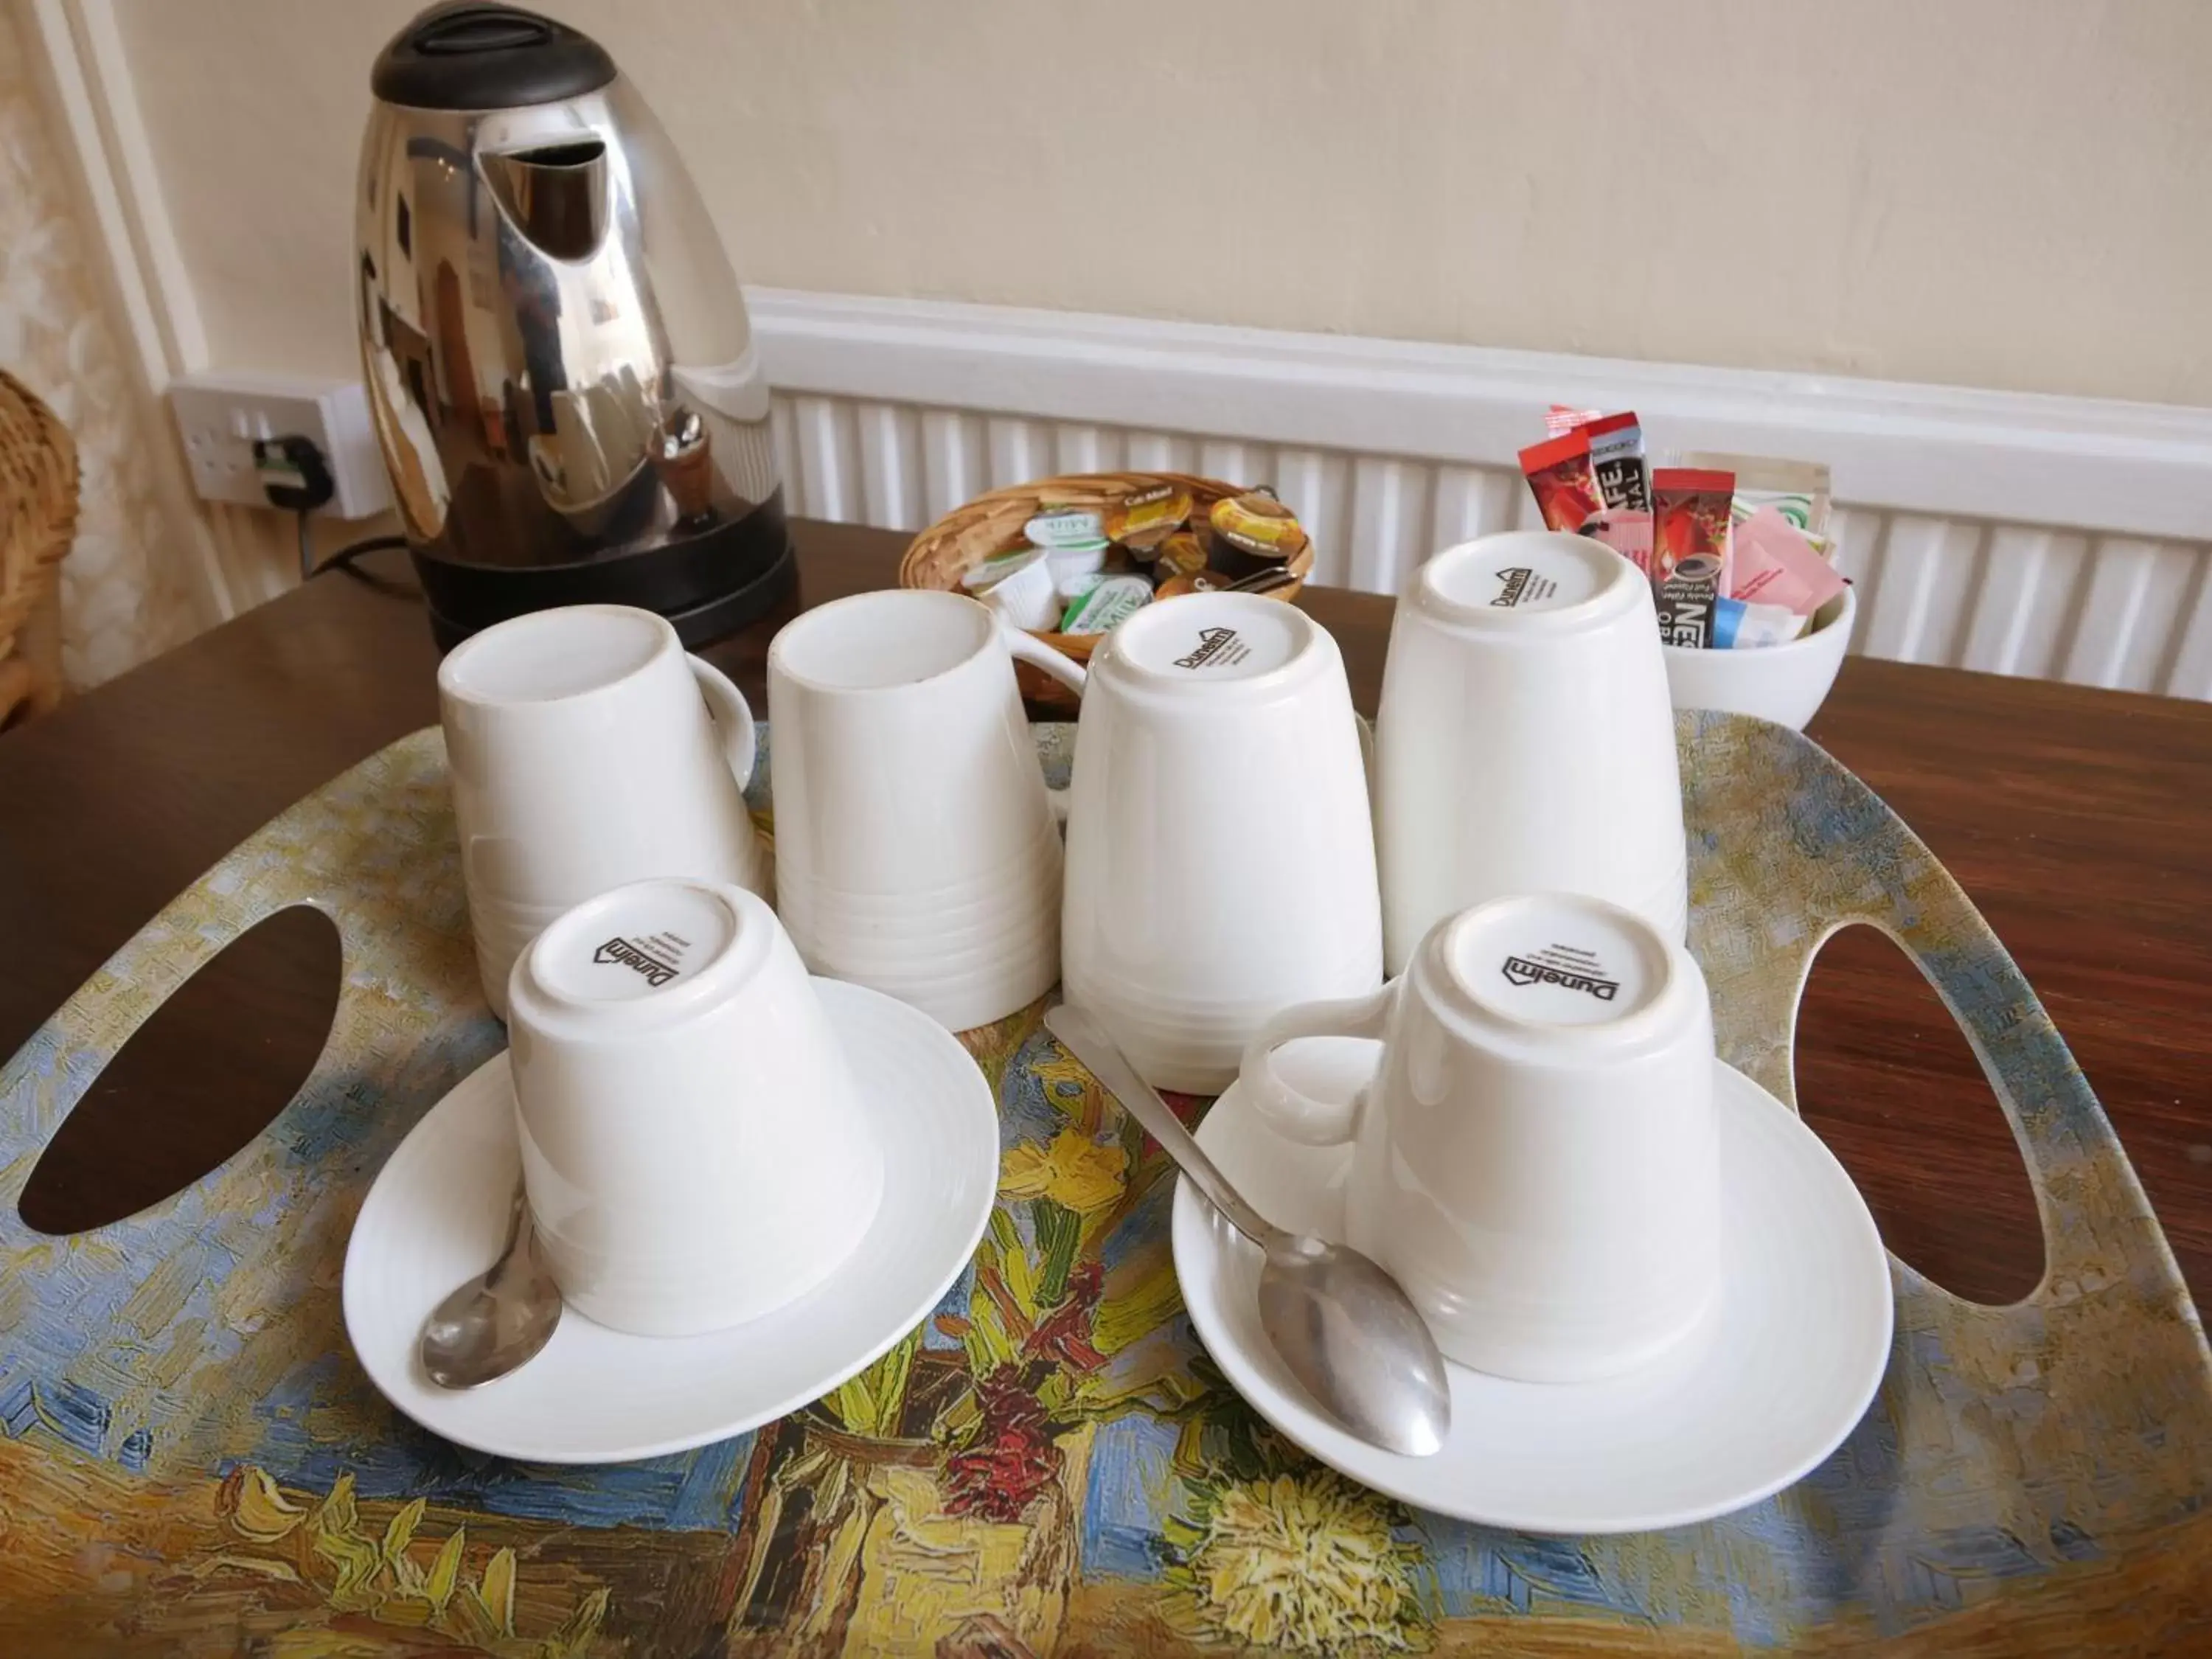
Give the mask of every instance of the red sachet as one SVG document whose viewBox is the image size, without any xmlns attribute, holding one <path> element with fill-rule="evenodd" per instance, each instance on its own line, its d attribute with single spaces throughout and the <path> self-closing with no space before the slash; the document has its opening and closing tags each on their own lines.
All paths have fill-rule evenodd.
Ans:
<svg viewBox="0 0 2212 1659">
<path fill-rule="evenodd" d="M 1589 440 L 1583 431 L 1577 429 L 1519 452 L 1519 461 L 1547 528 L 1572 534 L 1600 511 L 1600 496 L 1591 465 Z"/>
<path fill-rule="evenodd" d="M 1735 476 L 1725 471 L 1662 467 L 1652 473 L 1654 511 L 1651 574 L 1662 637 L 1672 645 L 1698 647 L 1711 645 L 1717 599 L 1728 592 L 1730 514 Z"/>
<path fill-rule="evenodd" d="M 1729 591 L 1726 583 L 1734 474 L 1724 471 L 1660 467 L 1652 472 L 1654 526 L 1651 577 L 1662 582 L 1682 560 L 1698 554 L 1710 554 L 1722 560 L 1723 593 Z"/>
</svg>

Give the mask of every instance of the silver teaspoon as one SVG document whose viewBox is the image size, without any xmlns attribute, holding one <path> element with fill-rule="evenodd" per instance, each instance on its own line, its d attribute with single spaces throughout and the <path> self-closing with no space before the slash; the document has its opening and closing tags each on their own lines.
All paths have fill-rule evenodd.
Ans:
<svg viewBox="0 0 2212 1659">
<path fill-rule="evenodd" d="M 1096 1018 L 1065 1002 L 1045 1014 L 1045 1025 L 1141 1123 L 1215 1208 L 1265 1253 L 1258 1294 L 1262 1330 L 1291 1372 L 1316 1405 L 1356 1437 L 1385 1449 L 1418 1457 L 1441 1449 L 1449 1428 L 1450 1402 L 1445 1365 L 1427 1325 L 1400 1286 L 1379 1265 L 1354 1249 L 1275 1227 L 1243 1198 L 1161 1098 L 1138 1074 Z"/>
<path fill-rule="evenodd" d="M 419 1353 L 425 1373 L 438 1387 L 459 1390 L 476 1388 L 505 1376 L 536 1356 L 551 1337 L 562 1316 L 562 1298 L 540 1255 L 523 1188 L 517 1182 L 506 1243 L 497 1261 L 486 1273 L 457 1288 L 441 1301 L 424 1323 Z"/>
</svg>

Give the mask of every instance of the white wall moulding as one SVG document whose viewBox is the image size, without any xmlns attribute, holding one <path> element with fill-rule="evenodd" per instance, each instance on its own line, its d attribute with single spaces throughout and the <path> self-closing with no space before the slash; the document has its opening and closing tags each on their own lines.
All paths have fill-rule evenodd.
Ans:
<svg viewBox="0 0 2212 1659">
<path fill-rule="evenodd" d="M 794 512 L 914 531 L 980 491 L 1055 471 L 1162 466 L 1274 485 L 1316 533 L 1318 580 L 1390 593 L 1429 552 L 1467 537 L 1536 522 L 1514 453 L 1538 439 L 1547 404 L 1637 409 L 1655 445 L 1820 459 L 1832 466 L 1843 518 L 1839 565 L 1862 588 L 1860 650 L 1877 656 L 2212 700 L 2212 590 L 2204 539 L 2212 536 L 2212 410 L 1370 340 L 944 303 L 752 289 L 748 297 L 775 398 L 778 454 Z"/>
<path fill-rule="evenodd" d="M 2212 533 L 2212 410 L 1286 332 L 1019 309 L 755 289 L 748 292 L 771 383 L 781 389 L 1452 462 L 1511 467 L 1516 450 L 1541 437 L 1540 410 L 1550 403 L 1638 410 L 1659 443 L 1679 448 L 1811 456 L 1828 461 L 1843 495 L 1897 509 L 2195 540 Z"/>
</svg>

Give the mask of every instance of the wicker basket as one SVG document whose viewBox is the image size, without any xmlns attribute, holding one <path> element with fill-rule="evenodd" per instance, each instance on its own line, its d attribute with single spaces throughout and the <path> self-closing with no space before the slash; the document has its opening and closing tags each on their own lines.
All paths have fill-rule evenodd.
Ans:
<svg viewBox="0 0 2212 1659">
<path fill-rule="evenodd" d="M 986 494 L 959 507 L 916 536 L 902 558 L 897 576 L 902 587 L 956 589 L 963 574 L 974 565 L 1022 544 L 1024 525 L 1040 511 L 1055 507 L 1104 507 L 1164 483 L 1191 491 L 1195 518 L 1220 499 L 1244 493 L 1251 487 L 1177 472 L 1115 472 L 1054 477 Z M 1025 665 L 1016 665 L 1024 695 L 1034 703 L 1073 708 L 1077 699 L 1066 687 Z M 1078 662 L 1086 662 L 1103 635 L 1067 635 L 1037 629 L 1036 636 Z M 1295 597 L 1311 568 L 1314 554 L 1310 541 L 1285 565 L 1291 582 L 1269 591 L 1267 597 L 1287 600 Z"/>
<path fill-rule="evenodd" d="M 67 430 L 40 400 L 15 378 L 0 370 L 0 726 L 21 706 L 38 713 L 58 699 L 59 687 L 51 665 L 12 658 L 17 633 L 51 589 L 58 563 L 73 543 L 78 501 L 78 467 L 75 446 Z"/>
</svg>

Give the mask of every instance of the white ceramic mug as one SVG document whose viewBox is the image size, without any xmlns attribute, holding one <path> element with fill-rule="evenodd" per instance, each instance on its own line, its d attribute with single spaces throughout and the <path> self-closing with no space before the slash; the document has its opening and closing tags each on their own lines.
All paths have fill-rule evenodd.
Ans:
<svg viewBox="0 0 2212 1659">
<path fill-rule="evenodd" d="M 473 635 L 443 659 L 437 685 L 480 976 L 494 1012 L 505 1018 L 510 969 L 538 929 L 574 904 L 619 884 L 657 876 L 688 877 L 765 890 L 766 862 L 741 794 L 753 768 L 757 732 L 744 697 L 718 670 L 685 653 L 672 625 L 651 611 L 615 605 L 581 605 L 529 613 Z"/>
<path fill-rule="evenodd" d="M 1141 1075 L 1158 1087 L 1213 1094 L 1233 1079 L 1244 1045 L 1270 1014 L 1289 1003 L 1366 991 L 1382 981 L 1382 932 L 1372 827 L 1361 739 L 1340 651 L 1328 631 L 1295 607 L 1259 595 L 1224 592 L 1182 596 L 1142 609 L 1115 629 L 1094 656 L 1077 736 L 1071 792 L 1061 955 L 1067 996 L 1096 1012 Z"/>
<path fill-rule="evenodd" d="M 816 972 L 866 985 L 905 1000 L 957 1032 L 1001 1018 L 1042 996 L 1057 979 L 1062 851 L 1056 811 L 1044 782 L 1012 667 L 1018 657 L 1081 690 L 1084 669 L 1038 641 L 1002 626 L 983 605 L 953 592 L 900 588 L 855 595 L 805 612 L 781 629 L 770 645 L 768 673 L 776 823 L 778 908 L 801 955 Z"/>
<path fill-rule="evenodd" d="M 1623 1373 L 1650 1361 L 1697 1328 L 1718 1294 L 1720 1234 L 1718 1154 L 1711 1100 L 1714 1050 L 1707 988 L 1687 950 L 1633 912 L 1581 895 L 1500 898 L 1445 920 L 1427 933 L 1402 978 L 1368 998 L 1288 1009 L 1269 1023 L 1247 1052 L 1241 1082 L 1259 1114 L 1285 1137 L 1311 1145 L 1355 1144 L 1345 1207 L 1345 1240 L 1389 1269 L 1425 1315 L 1443 1353 L 1464 1365 L 1517 1380 L 1567 1382 Z M 1271 1056 L 1285 1042 L 1319 1035 L 1381 1037 L 1384 1046 L 1376 1081 L 1350 1101 L 1312 1099 L 1285 1081 Z"/>
<path fill-rule="evenodd" d="M 1449 548 L 1420 567 L 1395 615 L 1376 726 L 1376 820 L 1388 968 L 1400 972 L 1418 941 L 1437 920 L 1493 896 L 1551 890 L 1586 892 L 1636 909 L 1677 939 L 1686 929 L 1686 859 L 1670 701 L 1650 584 L 1629 562 L 1591 538 L 1550 532 L 1510 532 Z"/>
<path fill-rule="evenodd" d="M 883 1190 L 883 1164 L 854 1093 L 854 1084 L 805 968 L 767 902 L 738 885 L 662 880 L 629 884 L 579 904 L 539 933 L 515 964 L 510 991 L 512 1057 L 526 1189 L 550 1268 L 574 1310 L 615 1329 L 650 1335 L 694 1335 L 750 1320 L 806 1292 L 842 1261 L 872 1223 Z"/>
</svg>

